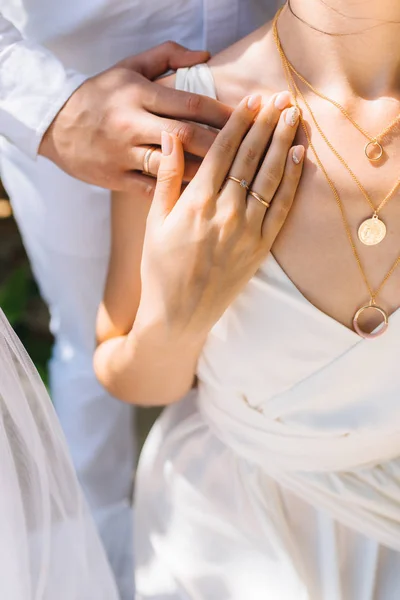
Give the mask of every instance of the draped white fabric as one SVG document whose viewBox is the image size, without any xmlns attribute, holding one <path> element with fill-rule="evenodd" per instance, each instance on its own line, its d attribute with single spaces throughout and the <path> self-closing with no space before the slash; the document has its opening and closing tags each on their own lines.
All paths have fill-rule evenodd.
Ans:
<svg viewBox="0 0 400 600">
<path fill-rule="evenodd" d="M 198 367 L 199 388 L 180 404 L 167 409 L 152 432 L 144 450 L 138 472 L 136 508 L 137 544 L 137 586 L 139 600 L 205 600 L 209 598 L 263 600 L 394 600 L 400 597 L 400 310 L 390 317 L 388 333 L 372 341 L 363 339 L 313 306 L 293 284 L 271 254 L 210 333 Z M 179 71 L 178 87 L 214 96 L 215 89 L 208 66 Z"/>
<path fill-rule="evenodd" d="M 0 597 L 9 600 L 117 600 L 118 596 L 111 571 L 80 490 L 56 416 L 45 388 L 25 350 L 0 309 Z"/>
</svg>

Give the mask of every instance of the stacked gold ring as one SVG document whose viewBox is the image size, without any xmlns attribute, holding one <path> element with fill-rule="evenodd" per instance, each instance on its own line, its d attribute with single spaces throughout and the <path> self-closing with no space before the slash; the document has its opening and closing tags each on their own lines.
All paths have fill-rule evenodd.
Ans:
<svg viewBox="0 0 400 600">
<path fill-rule="evenodd" d="M 250 187 L 248 183 L 245 179 L 240 179 L 233 176 L 228 176 L 225 180 L 230 180 L 235 182 L 239 184 L 240 186 L 246 190 L 248 194 L 255 198 L 261 204 L 268 209 L 270 207 L 270 203 L 265 200 L 262 196 L 250 189 Z"/>
<path fill-rule="evenodd" d="M 264 206 L 268 209 L 270 207 L 270 203 L 269 203 L 260 195 L 252 190 L 249 190 L 248 193 Z"/>
<path fill-rule="evenodd" d="M 233 176 L 228 176 L 226 179 L 226 180 L 230 180 L 235 182 L 239 184 L 241 187 L 247 191 L 249 191 L 250 188 L 248 182 L 244 179 L 240 179 Z"/>
</svg>

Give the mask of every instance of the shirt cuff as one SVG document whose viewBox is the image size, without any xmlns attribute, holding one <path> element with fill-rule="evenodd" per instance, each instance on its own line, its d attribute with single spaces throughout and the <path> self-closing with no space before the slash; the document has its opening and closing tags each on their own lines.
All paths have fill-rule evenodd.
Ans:
<svg viewBox="0 0 400 600">
<path fill-rule="evenodd" d="M 75 71 L 65 69 L 61 62 L 47 49 L 26 40 L 21 39 L 2 48 L 0 54 L 0 135 L 4 136 L 32 159 L 36 158 L 42 138 L 52 121 L 71 95 L 89 77 Z"/>
<path fill-rule="evenodd" d="M 74 72 L 67 71 L 65 83 L 59 94 L 50 105 L 47 112 L 44 115 L 35 132 L 35 136 L 32 140 L 30 148 L 25 150 L 26 153 L 32 157 L 36 158 L 43 136 L 58 113 L 72 95 L 88 78 L 88 76 Z"/>
</svg>

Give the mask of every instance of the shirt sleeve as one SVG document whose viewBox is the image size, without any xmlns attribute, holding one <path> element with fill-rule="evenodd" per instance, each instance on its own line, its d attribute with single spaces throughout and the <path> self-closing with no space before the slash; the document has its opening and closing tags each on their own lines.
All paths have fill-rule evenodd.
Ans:
<svg viewBox="0 0 400 600">
<path fill-rule="evenodd" d="M 61 62 L 49 51 L 43 47 L 23 38 L 19 31 L 0 14 L 0 135 L 5 137 L 32 158 L 36 158 L 42 137 L 56 115 L 75 90 L 86 80 L 87 76 L 64 68 Z"/>
</svg>

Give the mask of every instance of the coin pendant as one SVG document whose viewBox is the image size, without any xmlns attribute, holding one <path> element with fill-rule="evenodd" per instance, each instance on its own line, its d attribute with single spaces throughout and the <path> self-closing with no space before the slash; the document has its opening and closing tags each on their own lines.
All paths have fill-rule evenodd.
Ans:
<svg viewBox="0 0 400 600">
<path fill-rule="evenodd" d="M 379 244 L 386 236 L 386 227 L 383 221 L 379 219 L 378 215 L 374 215 L 374 216 L 362 222 L 359 228 L 358 232 L 358 236 L 361 242 L 366 245 L 370 246 Z"/>
</svg>

